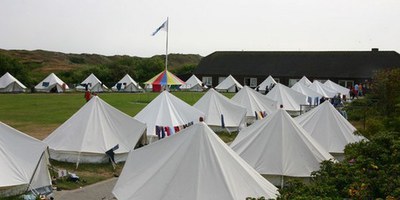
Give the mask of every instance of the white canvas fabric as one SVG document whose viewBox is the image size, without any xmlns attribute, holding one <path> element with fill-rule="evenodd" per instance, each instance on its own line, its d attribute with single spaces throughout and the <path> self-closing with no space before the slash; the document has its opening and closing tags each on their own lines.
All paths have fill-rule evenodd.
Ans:
<svg viewBox="0 0 400 200">
<path fill-rule="evenodd" d="M 11 73 L 6 72 L 1 78 L 0 76 L 0 92 L 25 92 L 23 91 L 27 88 L 23 84 L 10 74 Z"/>
<path fill-rule="evenodd" d="M 222 128 L 222 120 L 223 120 L 225 128 L 231 131 L 238 130 L 239 127 L 244 126 L 246 113 L 247 113 L 247 109 L 244 107 L 238 104 L 211 88 L 192 106 L 201 111 L 205 114 L 205 123 L 215 130 L 220 130 L 213 127 Z"/>
<path fill-rule="evenodd" d="M 266 91 L 266 87 L 268 87 L 268 88 L 272 85 L 270 84 L 275 84 L 277 83 L 271 75 L 270 75 L 257 87 L 259 87 L 259 91 L 261 92 L 265 92 Z"/>
<path fill-rule="evenodd" d="M 252 123 L 256 118 L 255 113 L 259 113 L 257 114 L 264 113 L 268 115 L 275 111 L 278 107 L 277 106 L 277 102 L 259 93 L 247 86 L 244 86 L 239 92 L 232 97 L 232 101 L 233 101 L 246 108 L 248 110 L 247 111 L 246 115 L 248 119 L 247 120 L 248 123 Z M 257 117 L 258 119 L 262 118 L 262 116 L 258 115 Z"/>
<path fill-rule="evenodd" d="M 184 83 L 186 84 L 181 85 L 180 88 L 181 90 L 198 91 L 203 91 L 208 88 L 206 87 L 208 86 L 203 85 L 202 81 L 201 81 L 194 75 L 193 75 Z"/>
<path fill-rule="evenodd" d="M 46 152 L 47 148 L 46 144 L 15 129 L 1 122 L 0 123 L 0 172 L 0 197 L 20 194 L 27 191 L 51 186 L 51 181 L 47 166 L 48 158 Z"/>
<path fill-rule="evenodd" d="M 343 154 L 345 145 L 350 143 L 354 143 L 360 141 L 365 138 L 361 136 L 354 135 L 356 128 L 347 121 L 333 106 L 329 101 L 325 101 L 325 102 L 313 109 L 306 113 L 295 118 L 295 120 L 324 148 L 333 155 L 338 154 Z"/>
<path fill-rule="evenodd" d="M 283 109 L 287 110 L 288 111 L 299 111 L 300 109 L 300 105 L 303 105 L 308 104 L 306 100 L 307 97 L 305 95 L 298 92 L 282 84 L 278 83 L 275 86 L 266 96 L 267 97 L 278 102 L 278 106 L 283 105 Z"/>
<path fill-rule="evenodd" d="M 297 82 L 300 83 L 308 87 L 313 83 L 305 76 L 304 76 Z"/>
<path fill-rule="evenodd" d="M 143 90 L 143 88 L 135 81 L 132 78 L 129 74 L 126 74 L 122 79 L 115 84 L 112 88 L 113 91 L 128 92 L 142 92 Z M 120 89 L 118 91 L 118 85 L 120 85 Z"/>
<path fill-rule="evenodd" d="M 242 130 L 235 139 L 230 146 L 236 152 L 258 172 L 264 175 L 274 176 L 297 177 L 310 177 L 312 171 L 318 170 L 322 161 L 334 158 L 325 150 L 299 125 L 298 125 L 286 111 L 282 109 L 278 110 L 266 118 L 257 121 L 250 126 Z"/>
<path fill-rule="evenodd" d="M 333 98 L 336 94 L 337 96 L 338 91 L 336 91 L 332 89 L 327 86 L 326 86 L 320 82 L 316 80 L 308 87 L 311 89 L 323 95 L 327 98 Z"/>
<path fill-rule="evenodd" d="M 35 86 L 35 90 L 39 92 L 57 92 L 59 93 L 69 89 L 68 85 L 65 83 L 60 79 L 53 73 L 52 73 L 49 75 L 43 80 L 38 84 Z"/>
<path fill-rule="evenodd" d="M 115 161 L 120 162 L 125 160 L 129 151 L 133 149 L 145 132 L 146 126 L 142 123 L 125 114 L 103 101 L 97 96 L 95 96 L 80 109 L 70 118 L 48 136 L 43 141 L 49 145 L 50 151 L 50 157 L 56 160 L 77 163 L 94 163 L 107 162 L 109 157 L 104 153 L 119 144 L 119 149 L 114 151 L 115 155 Z"/>
<path fill-rule="evenodd" d="M 259 197 L 263 196 L 268 199 L 275 198 L 278 193 L 277 188 L 261 176 L 233 151 L 204 123 L 198 123 L 173 136 L 131 152 L 119 178 L 112 192 L 117 199 L 122 200 L 134 199 L 139 200 L 159 199 L 168 200 L 218 200 L 225 199 L 242 200 L 248 197 Z"/>
<path fill-rule="evenodd" d="M 86 87 L 82 85 L 89 85 L 88 89 L 92 92 L 103 92 L 109 89 L 92 73 L 82 82 L 81 81 L 81 85 L 77 86 L 76 89 L 76 90 L 81 91 L 85 91 Z"/>
<path fill-rule="evenodd" d="M 349 96 L 350 89 L 344 87 L 338 84 L 331 81 L 332 80 L 328 80 L 323 84 L 325 85 L 341 94 L 341 96 L 344 95 L 346 95 L 348 98 Z"/>
<path fill-rule="evenodd" d="M 244 87 L 237 81 L 236 81 L 232 75 L 229 75 L 227 78 L 214 88 L 218 91 L 223 92 L 234 92 L 238 91 Z"/>
<path fill-rule="evenodd" d="M 147 135 L 150 137 L 157 137 L 156 132 L 156 126 L 159 126 L 173 128 L 176 126 L 181 126 L 187 124 L 191 122 L 195 123 L 198 122 L 200 117 L 205 117 L 204 113 L 191 106 L 185 102 L 176 97 L 167 91 L 163 91 L 135 116 L 134 118 L 144 123 L 146 123 L 147 127 Z M 149 138 L 151 140 L 153 139 Z"/>
<path fill-rule="evenodd" d="M 317 105 L 319 103 L 319 99 L 324 96 L 323 95 L 309 88 L 305 85 L 300 83 L 301 82 L 297 82 L 290 88 L 296 91 L 305 95 L 307 99 L 306 100 L 307 102 L 312 104 L 313 105 Z M 311 101 L 310 103 L 309 99 L 310 97 Z"/>
</svg>

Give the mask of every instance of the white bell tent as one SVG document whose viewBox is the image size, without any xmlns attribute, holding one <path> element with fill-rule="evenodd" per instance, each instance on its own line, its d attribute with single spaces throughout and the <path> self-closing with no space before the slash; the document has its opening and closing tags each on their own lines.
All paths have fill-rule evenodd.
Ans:
<svg viewBox="0 0 400 200">
<path fill-rule="evenodd" d="M 47 137 L 43 141 L 49 145 L 50 153 L 51 158 L 59 161 L 72 162 L 77 164 L 82 163 L 102 163 L 107 162 L 110 158 L 104 153 L 115 147 L 119 148 L 114 151 L 115 155 L 115 162 L 125 161 L 129 151 L 135 147 L 139 143 L 141 139 L 145 138 L 145 133 L 146 125 L 125 114 L 108 104 L 97 96 L 93 96 L 88 102 L 71 117 Z"/>
<path fill-rule="evenodd" d="M 206 86 L 193 74 L 184 84 L 179 87 L 181 90 L 196 91 L 200 92 L 205 90 L 206 88 L 207 90 L 207 86 Z"/>
<path fill-rule="evenodd" d="M 65 83 L 60 79 L 53 73 L 52 73 L 49 75 L 43 80 L 38 84 L 35 86 L 35 90 L 39 92 L 49 92 L 60 93 L 65 91 L 69 89 L 68 85 Z"/>
<path fill-rule="evenodd" d="M 313 105 L 318 105 L 319 103 L 319 99 L 323 97 L 323 95 L 309 88 L 303 84 L 302 84 L 299 82 L 297 82 L 290 88 L 296 91 L 305 95 L 306 95 L 306 99 L 308 104 Z"/>
<path fill-rule="evenodd" d="M 284 109 L 288 111 L 292 114 L 295 114 L 301 110 L 300 105 L 304 105 L 308 104 L 306 100 L 307 98 L 305 95 L 298 92 L 282 84 L 279 83 L 265 96 L 273 100 L 277 101 L 278 105 L 282 105 Z"/>
<path fill-rule="evenodd" d="M 192 106 L 201 111 L 205 114 L 205 123 L 211 127 L 215 131 L 221 131 L 228 130 L 228 132 L 235 131 L 239 130 L 239 128 L 245 126 L 245 120 L 247 109 L 233 101 L 211 88 Z"/>
<path fill-rule="evenodd" d="M 265 93 L 267 86 L 268 88 L 268 92 L 271 89 L 272 85 L 277 84 L 277 83 L 274 78 L 271 75 L 267 77 L 258 87 L 259 92 L 264 93 Z"/>
<path fill-rule="evenodd" d="M 194 123 L 199 122 L 199 118 L 206 116 L 202 112 L 191 106 L 185 102 L 176 97 L 167 91 L 163 91 L 135 116 L 134 118 L 144 123 L 146 123 L 147 127 L 147 135 L 150 143 L 160 138 L 163 138 L 174 134 L 174 133 L 179 131 Z"/>
<path fill-rule="evenodd" d="M 323 95 L 324 97 L 328 98 L 332 98 L 339 93 L 339 92 L 335 90 L 330 88 L 327 86 L 316 80 L 308 87 L 311 89 Z"/>
<path fill-rule="evenodd" d="M 86 88 L 92 92 L 103 92 L 108 90 L 108 88 L 92 73 L 78 86 L 76 88 L 77 91 L 85 91 L 86 89 Z"/>
<path fill-rule="evenodd" d="M 221 83 L 216 86 L 215 89 L 220 92 L 238 92 L 239 90 L 243 88 L 243 87 L 237 80 L 236 81 L 232 75 L 229 75 L 228 77 L 224 79 Z"/>
<path fill-rule="evenodd" d="M 365 138 L 354 134 L 356 128 L 347 121 L 334 107 L 329 101 L 325 101 L 325 102 L 313 109 L 306 113 L 295 118 L 295 120 L 324 148 L 339 160 L 342 160 L 344 156 L 344 149 L 347 144 L 356 142 L 360 141 Z"/>
<path fill-rule="evenodd" d="M 304 76 L 297 82 L 300 83 L 308 87 L 313 83 L 305 76 Z"/>
<path fill-rule="evenodd" d="M 117 199 L 124 199 L 147 200 L 152 199 L 175 200 L 205 200 L 238 199 L 242 200 L 248 197 L 259 197 L 263 196 L 268 199 L 272 198 L 275 199 L 278 193 L 277 188 L 270 183 L 259 174 L 234 152 L 204 123 L 198 123 L 177 134 L 160 141 L 131 152 L 112 192 Z"/>
<path fill-rule="evenodd" d="M 17 195 L 31 190 L 34 194 L 50 193 L 52 191 L 50 175 L 48 169 L 48 161 L 47 146 L 46 144 L 15 129 L 1 122 L 0 123 L 0 172 L 0 198 L 8 196 Z"/>
<path fill-rule="evenodd" d="M 250 126 L 242 130 L 231 144 L 232 149 L 236 152 L 255 169 L 261 174 L 265 176 L 272 184 L 284 186 L 284 179 L 288 177 L 297 178 L 301 180 L 308 179 L 313 171 L 319 170 L 320 162 L 334 158 L 324 149 L 299 125 L 298 125 L 286 111 L 282 109 L 278 110 L 265 119 L 259 120 Z"/>
<path fill-rule="evenodd" d="M 135 81 L 132 78 L 129 74 L 126 74 L 122 79 L 115 84 L 112 88 L 113 91 L 126 92 L 143 92 L 143 88 Z"/>
<path fill-rule="evenodd" d="M 343 95 L 347 95 L 345 96 L 349 97 L 350 89 L 344 87 L 330 80 L 328 80 L 323 84 L 325 85 L 341 94 L 341 98 Z"/>
<path fill-rule="evenodd" d="M 13 76 L 9 73 L 7 72 L 1 77 L 0 78 L 0 93 L 9 93 L 24 92 L 26 88 L 26 86 L 24 85 Z"/>
<path fill-rule="evenodd" d="M 275 111 L 278 107 L 277 102 L 259 93 L 247 86 L 244 86 L 239 92 L 232 97 L 232 101 L 233 101 L 247 109 L 246 118 L 246 122 L 249 123 L 253 123 L 256 119 L 260 119 L 270 114 Z"/>
</svg>

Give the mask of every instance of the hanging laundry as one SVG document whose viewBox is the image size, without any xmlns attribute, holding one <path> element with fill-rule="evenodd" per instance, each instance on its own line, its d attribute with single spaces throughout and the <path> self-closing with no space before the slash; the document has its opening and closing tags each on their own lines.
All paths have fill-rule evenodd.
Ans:
<svg viewBox="0 0 400 200">
<path fill-rule="evenodd" d="M 175 126 L 174 129 L 176 134 L 177 133 L 180 131 L 179 126 Z"/>
<path fill-rule="evenodd" d="M 255 112 L 255 117 L 257 121 L 258 119 L 258 115 L 256 110 Z"/>
<path fill-rule="evenodd" d="M 171 135 L 175 134 L 174 127 L 168 127 L 170 131 L 170 135 Z"/>
<path fill-rule="evenodd" d="M 161 137 L 161 133 L 160 135 L 161 130 L 159 126 L 156 126 L 156 134 L 158 137 L 159 140 Z"/>
<path fill-rule="evenodd" d="M 165 138 L 165 132 L 164 127 L 160 127 L 161 131 L 161 138 Z"/>
<path fill-rule="evenodd" d="M 170 130 L 169 127 L 164 127 L 167 137 L 168 136 L 172 135 L 170 134 Z"/>
</svg>

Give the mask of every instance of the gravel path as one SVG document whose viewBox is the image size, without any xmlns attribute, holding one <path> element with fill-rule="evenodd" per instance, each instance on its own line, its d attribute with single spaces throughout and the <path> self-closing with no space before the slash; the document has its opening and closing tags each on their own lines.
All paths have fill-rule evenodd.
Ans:
<svg viewBox="0 0 400 200">
<path fill-rule="evenodd" d="M 91 185 L 79 189 L 67 191 L 56 191 L 54 192 L 54 196 L 55 200 L 113 200 L 117 199 L 111 194 L 112 190 L 116 183 L 117 179 L 118 178 L 112 178 L 107 180 Z"/>
</svg>

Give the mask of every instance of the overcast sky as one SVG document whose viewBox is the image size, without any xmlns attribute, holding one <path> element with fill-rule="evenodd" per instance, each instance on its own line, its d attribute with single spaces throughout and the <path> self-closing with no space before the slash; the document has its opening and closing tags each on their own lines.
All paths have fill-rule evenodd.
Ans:
<svg viewBox="0 0 400 200">
<path fill-rule="evenodd" d="M 0 49 L 25 49 L 29 50 L 40 49 L 70 53 L 93 53 L 107 55 L 128 55 L 146 57 L 165 53 L 166 31 L 161 31 L 152 37 L 151 34 L 169 17 L 169 53 L 198 54 L 205 56 L 215 51 L 277 51 L 348 50 L 368 50 L 375 48 L 400 52 L 400 0 L 394 0 L 220 0 L 0 0 Z"/>
</svg>

